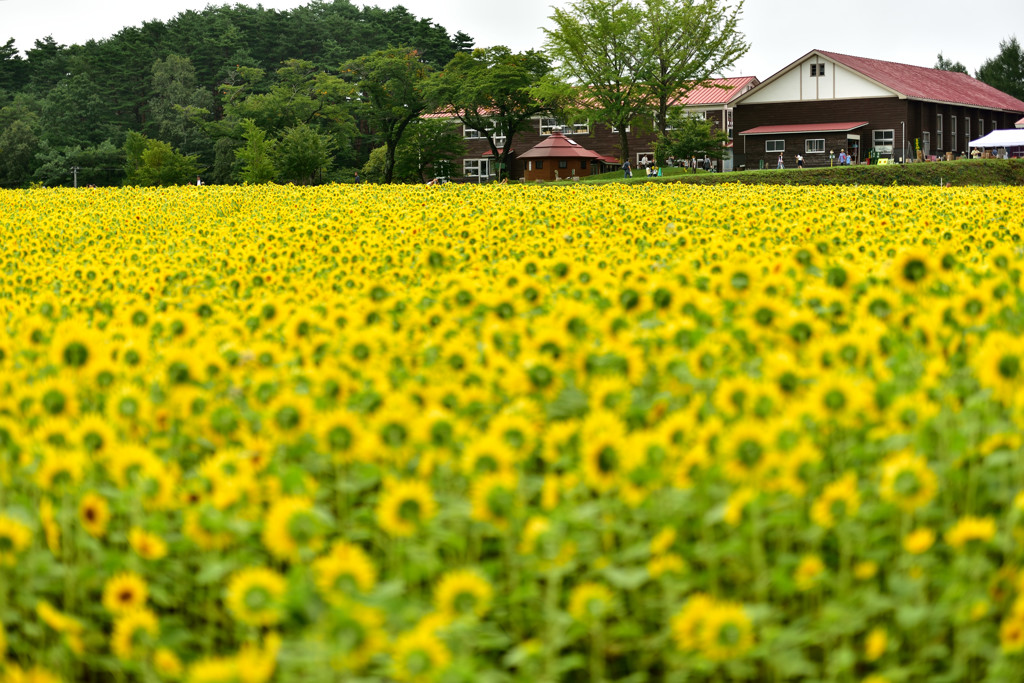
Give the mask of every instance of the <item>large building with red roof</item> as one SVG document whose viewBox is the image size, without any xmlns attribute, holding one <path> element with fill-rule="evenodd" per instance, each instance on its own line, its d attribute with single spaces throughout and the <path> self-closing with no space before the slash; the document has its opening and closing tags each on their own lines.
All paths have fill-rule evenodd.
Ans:
<svg viewBox="0 0 1024 683">
<path fill-rule="evenodd" d="M 541 158 L 541 169 L 522 156 L 526 151 L 535 148 L 556 132 L 585 149 L 596 153 L 596 157 L 587 159 L 587 172 L 597 173 L 618 168 L 622 161 L 617 130 L 600 123 L 586 121 L 568 125 L 553 118 L 539 115 L 531 120 L 529 129 L 515 133 L 508 176 L 515 179 L 539 179 L 556 171 L 560 179 L 580 175 L 582 159 L 574 161 L 563 159 L 557 162 L 546 162 Z M 715 127 L 728 133 L 731 139 L 733 130 L 733 115 L 732 102 L 760 82 L 754 77 L 716 79 L 691 90 L 673 102 L 671 106 L 684 107 L 692 114 L 711 120 Z M 472 178 L 494 178 L 497 174 L 493 158 L 485 138 L 477 131 L 465 127 L 452 116 L 453 125 L 459 125 L 468 151 L 464 157 L 456 161 L 463 175 Z M 644 157 L 653 162 L 654 121 L 653 115 L 647 120 L 638 121 L 628 129 L 631 165 L 636 170 Z M 719 170 L 732 170 L 731 159 L 727 157 L 719 166 Z M 430 114 L 431 118 L 443 118 L 445 114 Z M 550 169 L 552 163 L 566 165 Z"/>
<path fill-rule="evenodd" d="M 813 50 L 734 100 L 736 138 L 733 149 L 737 165 L 774 168 L 781 153 L 787 167 L 795 167 L 797 155 L 802 156 L 806 167 L 827 166 L 845 149 L 859 163 L 871 157 L 895 159 L 930 159 L 969 154 L 969 142 L 999 128 L 1012 128 L 1024 112 L 1023 102 L 965 74 Z"/>
</svg>

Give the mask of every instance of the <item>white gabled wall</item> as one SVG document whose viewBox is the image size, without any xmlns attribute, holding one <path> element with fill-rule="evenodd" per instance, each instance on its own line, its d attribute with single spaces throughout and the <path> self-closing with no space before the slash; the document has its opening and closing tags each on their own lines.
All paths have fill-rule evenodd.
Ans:
<svg viewBox="0 0 1024 683">
<path fill-rule="evenodd" d="M 857 73 L 823 57 L 812 55 L 801 62 L 792 66 L 743 100 L 743 104 L 806 101 L 879 97 L 893 97 L 892 92 L 876 84 Z M 811 76 L 811 64 L 824 65 L 824 76 Z"/>
</svg>

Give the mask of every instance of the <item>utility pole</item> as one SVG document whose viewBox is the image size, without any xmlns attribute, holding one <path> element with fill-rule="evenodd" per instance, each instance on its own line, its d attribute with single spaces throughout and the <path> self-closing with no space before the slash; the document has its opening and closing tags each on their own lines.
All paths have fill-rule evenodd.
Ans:
<svg viewBox="0 0 1024 683">
<path fill-rule="evenodd" d="M 73 173 L 74 183 L 74 188 L 78 188 L 77 181 L 77 174 L 80 169 L 81 168 L 77 166 L 73 166 L 71 169 Z"/>
</svg>

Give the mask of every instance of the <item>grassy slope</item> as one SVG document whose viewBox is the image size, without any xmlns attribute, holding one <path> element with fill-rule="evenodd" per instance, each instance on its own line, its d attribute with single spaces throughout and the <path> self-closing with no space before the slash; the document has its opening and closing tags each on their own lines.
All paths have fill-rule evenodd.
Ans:
<svg viewBox="0 0 1024 683">
<path fill-rule="evenodd" d="M 949 162 L 917 163 L 904 165 L 858 166 L 815 169 L 799 169 L 752 171 L 725 173 L 685 173 L 680 169 L 665 169 L 674 172 L 661 178 L 648 178 L 635 172 L 632 179 L 623 179 L 621 171 L 598 175 L 583 181 L 589 184 L 619 183 L 678 182 L 705 184 L 731 183 L 785 185 L 889 185 L 916 186 L 948 184 L 955 186 L 988 186 L 1001 185 L 1024 186 L 1024 159 L 1005 160 L 969 160 Z"/>
</svg>

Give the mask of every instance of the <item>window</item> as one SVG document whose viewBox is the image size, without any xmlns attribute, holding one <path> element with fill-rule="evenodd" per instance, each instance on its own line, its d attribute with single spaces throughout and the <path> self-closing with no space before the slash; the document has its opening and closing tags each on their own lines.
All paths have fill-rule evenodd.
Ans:
<svg viewBox="0 0 1024 683">
<path fill-rule="evenodd" d="M 958 133 L 957 128 L 958 120 L 956 116 L 951 116 L 951 150 L 955 151 L 957 148 L 957 137 Z"/>
<path fill-rule="evenodd" d="M 554 132 L 560 132 L 566 135 L 584 135 L 590 133 L 589 120 L 581 123 L 575 123 L 570 126 L 564 124 L 556 118 L 546 117 L 540 118 L 540 135 L 549 135 Z"/>
<path fill-rule="evenodd" d="M 536 163 L 536 169 L 539 170 L 543 170 L 543 160 L 538 160 Z"/>
<path fill-rule="evenodd" d="M 488 159 L 464 159 L 464 175 L 470 177 L 488 176 Z"/>
<path fill-rule="evenodd" d="M 785 140 L 767 140 L 765 149 L 767 153 L 779 153 L 784 152 L 785 148 Z"/>
<path fill-rule="evenodd" d="M 929 131 L 922 131 L 922 154 L 927 158 L 931 153 L 931 140 Z"/>
<path fill-rule="evenodd" d="M 584 170 L 588 168 L 588 161 L 584 159 L 580 161 L 580 168 Z"/>
<path fill-rule="evenodd" d="M 825 139 L 807 139 L 805 142 L 805 153 L 824 153 L 825 149 Z"/>
<path fill-rule="evenodd" d="M 965 150 L 969 152 L 970 151 L 971 133 L 971 122 L 969 117 L 965 115 L 964 119 L 965 129 L 964 133 L 965 137 Z"/>
<path fill-rule="evenodd" d="M 641 168 L 641 163 L 646 159 L 647 163 L 654 164 L 654 156 L 653 152 L 647 151 L 649 152 L 641 152 L 636 154 L 636 168 Z"/>
<path fill-rule="evenodd" d="M 811 77 L 819 77 L 825 75 L 825 64 L 818 63 L 820 64 L 810 64 L 810 73 Z"/>
<path fill-rule="evenodd" d="M 979 116 L 978 123 L 978 136 L 979 138 L 985 135 L 984 130 L 984 123 L 983 119 Z"/>
<path fill-rule="evenodd" d="M 475 139 L 483 137 L 480 131 L 469 127 L 464 125 L 464 133 L 463 135 L 464 139 Z"/>
<path fill-rule="evenodd" d="M 943 118 L 942 114 L 938 114 L 936 122 L 936 145 L 937 149 L 943 149 Z"/>
<path fill-rule="evenodd" d="M 561 132 L 563 126 L 556 118 L 540 118 L 540 135 L 549 135 L 554 132 Z"/>
<path fill-rule="evenodd" d="M 734 139 L 733 138 L 733 132 L 734 128 L 733 123 L 733 110 L 729 109 L 726 113 L 726 122 L 728 138 L 730 140 Z"/>
<path fill-rule="evenodd" d="M 559 160 L 558 164 L 560 169 L 564 169 L 568 168 L 568 160 L 562 159 L 563 160 Z"/>
<path fill-rule="evenodd" d="M 990 131 L 994 131 L 998 129 L 998 124 L 996 120 L 992 120 L 991 122 L 991 126 Z"/>
<path fill-rule="evenodd" d="M 611 132 L 617 134 L 619 133 L 619 129 L 614 126 L 611 128 Z M 631 127 L 627 125 L 625 129 L 625 131 L 627 134 L 631 132 Z"/>
<path fill-rule="evenodd" d="M 878 154 L 885 154 L 892 155 L 894 148 L 895 129 L 873 130 L 873 146 Z"/>
</svg>

